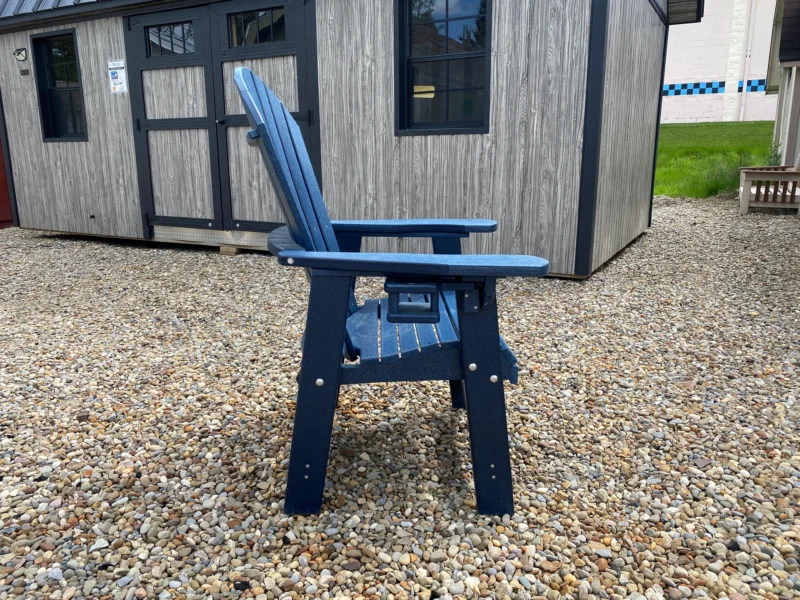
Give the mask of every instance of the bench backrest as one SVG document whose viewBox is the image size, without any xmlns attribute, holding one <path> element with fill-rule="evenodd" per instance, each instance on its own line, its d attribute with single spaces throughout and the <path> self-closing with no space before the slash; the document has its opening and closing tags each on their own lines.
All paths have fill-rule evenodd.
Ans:
<svg viewBox="0 0 800 600">
<path fill-rule="evenodd" d="M 335 252 L 339 250 L 328 213 L 299 127 L 290 113 L 270 89 L 246 67 L 240 67 L 235 70 L 235 81 L 251 126 L 258 135 L 256 139 L 252 131 L 248 134 L 253 142 L 257 142 L 276 192 L 289 229 L 295 242 L 309 251 L 328 251 Z"/>
</svg>

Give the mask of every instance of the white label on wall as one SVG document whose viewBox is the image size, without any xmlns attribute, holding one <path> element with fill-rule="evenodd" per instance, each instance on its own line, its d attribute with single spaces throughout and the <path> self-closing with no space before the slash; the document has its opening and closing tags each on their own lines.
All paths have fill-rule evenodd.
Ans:
<svg viewBox="0 0 800 600">
<path fill-rule="evenodd" d="M 122 59 L 118 61 L 108 61 L 108 67 L 109 79 L 111 91 L 113 93 L 127 93 L 128 89 L 127 77 L 125 63 Z"/>
</svg>

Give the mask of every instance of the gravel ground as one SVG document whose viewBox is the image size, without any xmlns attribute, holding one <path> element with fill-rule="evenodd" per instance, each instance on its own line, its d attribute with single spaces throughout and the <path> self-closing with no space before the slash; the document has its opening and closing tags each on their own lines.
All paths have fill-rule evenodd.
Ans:
<svg viewBox="0 0 800 600">
<path fill-rule="evenodd" d="M 265 254 L 222 257 L 214 250 L 89 240 L 14 230 L 0 233 L 0 598 L 275 598 L 279 597 L 448 598 L 687 598 L 774 599 L 800 596 L 800 411 L 800 218 L 770 212 L 739 217 L 734 200 L 658 201 L 654 229 L 588 282 L 559 280 L 503 282 L 501 332 L 520 359 L 520 385 L 508 388 L 509 428 L 518 512 L 513 517 L 489 518 L 475 514 L 465 413 L 449 409 L 446 383 L 359 386 L 343 389 L 333 438 L 324 512 L 311 518 L 287 518 L 281 511 L 293 414 L 306 288 L 302 272 L 279 267 Z"/>
</svg>

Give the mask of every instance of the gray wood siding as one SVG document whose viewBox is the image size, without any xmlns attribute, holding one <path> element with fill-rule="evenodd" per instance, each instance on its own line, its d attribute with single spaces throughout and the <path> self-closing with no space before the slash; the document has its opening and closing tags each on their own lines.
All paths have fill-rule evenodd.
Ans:
<svg viewBox="0 0 800 600">
<path fill-rule="evenodd" d="M 146 118 L 151 119 L 185 118 L 204 117 L 207 113 L 204 67 L 200 66 L 191 66 L 174 68 L 147 70 L 142 73 L 142 81 L 145 103 Z"/>
<path fill-rule="evenodd" d="M 574 273 L 575 252 L 587 66 L 590 3 L 585 0 L 556 0 L 529 2 L 494 0 L 490 134 L 401 137 L 394 136 L 395 92 L 394 15 L 392 2 L 317 0 L 318 53 L 323 182 L 327 205 L 334 218 L 493 218 L 499 222 L 498 234 L 474 236 L 466 247 L 469 251 L 537 254 L 551 260 L 553 273 Z M 406 250 L 420 247 L 414 240 L 378 246 Z"/>
<path fill-rule="evenodd" d="M 610 0 L 603 114 L 602 136 L 592 262 L 593 269 L 599 267 L 627 245 L 647 228 L 651 193 L 652 175 L 665 27 L 647 0 Z"/>
<path fill-rule="evenodd" d="M 127 237 L 142 237 L 142 229 L 129 94 L 111 94 L 109 86 L 107 61 L 125 58 L 122 18 L 109 18 L 56 26 L 37 30 L 4 34 L 0 38 L 0 77 L 21 226 L 26 228 Z M 15 48 L 27 48 L 31 57 L 30 34 L 75 27 L 89 142 L 43 143 L 33 61 L 17 62 L 10 57 Z M 21 76 L 19 69 L 31 69 L 31 76 Z"/>
<path fill-rule="evenodd" d="M 247 67 L 262 79 L 266 85 L 270 87 L 276 95 L 290 111 L 296 112 L 299 106 L 297 76 L 297 65 L 296 56 L 291 55 L 227 62 L 223 63 L 223 76 L 226 114 L 243 114 L 244 110 L 234 82 L 234 72 L 237 67 Z"/>
<path fill-rule="evenodd" d="M 205 218 L 214 219 L 213 205 L 208 134 L 206 129 L 188 129 L 184 130 L 152 130 L 148 132 L 154 205 L 157 216 Z"/>
<path fill-rule="evenodd" d="M 278 199 L 271 183 L 260 153 L 246 144 L 246 133 L 249 127 L 228 127 L 227 134 L 229 160 L 232 215 L 235 220 L 244 220 L 274 222 L 284 222 Z"/>
</svg>

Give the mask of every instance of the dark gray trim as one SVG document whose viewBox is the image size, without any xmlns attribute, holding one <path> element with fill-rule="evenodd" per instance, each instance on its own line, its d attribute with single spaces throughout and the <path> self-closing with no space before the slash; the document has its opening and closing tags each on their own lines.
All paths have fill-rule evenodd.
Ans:
<svg viewBox="0 0 800 600">
<path fill-rule="evenodd" d="M 658 3 L 658 0 L 648 0 L 651 5 L 665 25 L 668 25 L 669 21 L 667 15 L 662 8 Z"/>
<path fill-rule="evenodd" d="M 284 226 L 284 223 L 237 220 L 233 220 L 233 224 L 232 231 L 264 232 L 268 233 L 280 227 Z"/>
<path fill-rule="evenodd" d="M 0 19 L 0 32 L 13 31 L 36 28 L 57 22 L 76 22 L 106 17 L 113 13 L 119 14 L 124 11 L 140 8 L 145 11 L 159 10 L 158 4 L 182 4 L 173 0 L 156 1 L 140 0 L 105 0 L 97 2 L 88 2 L 65 7 L 21 14 Z M 180 8 L 180 6 L 174 6 L 173 8 Z M 203 3 L 198 1 L 194 4 Z"/>
<path fill-rule="evenodd" d="M 0 88 L 0 145 L 4 160 L 3 168 L 5 169 L 13 224 L 18 227 L 20 226 L 18 209 L 16 199 L 10 150 L 3 105 L 2 92 Z"/>
<path fill-rule="evenodd" d="M 407 52 L 408 45 L 406 17 L 410 0 L 394 0 L 394 20 L 395 108 L 395 135 L 399 137 L 408 136 L 484 134 L 490 133 L 491 111 L 491 64 L 493 0 L 486 0 L 486 31 L 484 106 L 483 126 L 460 127 L 451 123 L 444 123 L 440 126 L 436 126 L 413 128 L 409 126 L 408 104 L 405 92 L 408 90 L 410 76 L 408 67 L 409 59 Z M 454 54 L 427 58 L 424 61 L 449 60 L 457 59 L 460 55 Z"/>
<path fill-rule="evenodd" d="M 210 219 L 189 218 L 181 217 L 153 216 L 151 215 L 148 220 L 149 225 L 154 225 L 197 229 L 216 230 L 219 228 L 214 225 L 214 221 Z"/>
<path fill-rule="evenodd" d="M 316 0 L 303 0 L 304 43 L 298 49 L 298 75 L 306 74 L 306 106 L 308 110 L 307 137 L 308 152 L 321 190 L 323 189 L 321 149 L 321 133 L 319 91 L 318 56 L 316 18 Z M 295 118 L 302 119 L 300 115 Z"/>
<path fill-rule="evenodd" d="M 585 119 L 582 155 L 576 247 L 575 275 L 587 277 L 592 274 L 592 258 L 597 198 L 602 131 L 608 20 L 609 0 L 592 0 L 587 75 Z"/>
<path fill-rule="evenodd" d="M 654 188 L 655 184 L 658 155 L 663 97 L 663 92 L 665 77 L 665 71 L 667 55 L 669 32 L 669 25 L 665 25 L 662 61 L 662 66 L 659 90 L 659 96 L 655 137 L 655 142 L 651 188 L 651 195 L 648 218 L 648 227 L 652 226 L 652 219 L 654 195 Z"/>
<path fill-rule="evenodd" d="M 86 115 L 79 47 L 75 27 L 66 29 L 49 31 L 30 35 L 30 53 L 37 93 L 37 98 L 42 141 L 46 143 L 59 143 L 88 142 L 88 125 Z M 81 114 L 86 134 L 63 137 L 46 136 L 45 117 L 44 107 L 46 102 L 49 117 L 50 111 L 49 88 L 42 89 L 42 79 L 47 80 L 47 73 L 41 73 L 42 64 L 41 47 L 38 41 L 68 35 L 73 36 L 78 82 L 78 88 L 81 99 Z"/>
</svg>

